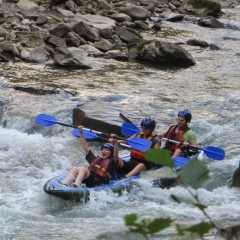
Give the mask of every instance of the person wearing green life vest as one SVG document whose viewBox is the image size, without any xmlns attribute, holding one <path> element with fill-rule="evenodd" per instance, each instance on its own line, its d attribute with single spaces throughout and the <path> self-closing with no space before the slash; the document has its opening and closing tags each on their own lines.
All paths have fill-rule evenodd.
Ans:
<svg viewBox="0 0 240 240">
<path fill-rule="evenodd" d="M 182 144 L 177 144 L 168 140 L 166 141 L 164 149 L 168 149 L 170 150 L 172 154 L 172 158 L 177 158 L 175 157 L 186 155 L 184 154 L 188 153 L 192 145 L 193 149 L 191 150 L 196 151 L 196 147 L 198 147 L 197 138 L 195 134 L 192 130 L 188 125 L 191 121 L 192 117 L 191 113 L 190 113 L 187 109 L 179 111 L 179 112 L 177 116 L 177 124 L 172 126 L 167 130 L 169 131 L 159 133 L 158 136 L 161 138 L 166 138 L 174 141 L 179 142 Z"/>
</svg>

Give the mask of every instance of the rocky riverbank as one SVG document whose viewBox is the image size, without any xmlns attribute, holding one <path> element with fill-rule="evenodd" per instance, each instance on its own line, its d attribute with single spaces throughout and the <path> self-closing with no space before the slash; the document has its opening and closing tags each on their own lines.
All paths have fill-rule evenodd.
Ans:
<svg viewBox="0 0 240 240">
<path fill-rule="evenodd" d="M 0 21 L 0 61 L 11 62 L 25 61 L 51 65 L 57 65 L 62 67 L 91 68 L 98 67 L 93 58 L 112 58 L 120 60 L 138 60 L 162 64 L 170 64 L 190 66 L 195 64 L 195 60 L 184 48 L 184 43 L 214 50 L 221 48 L 213 43 L 208 43 L 200 39 L 191 39 L 190 35 L 188 42 L 168 42 L 164 35 L 161 40 L 153 37 L 155 33 L 161 33 L 167 21 L 173 22 L 186 21 L 205 27 L 216 28 L 227 28 L 239 29 L 239 26 L 230 26 L 221 22 L 221 17 L 224 13 L 224 8 L 233 8 L 240 0 L 213 2 L 206 0 L 181 0 L 177 1 L 157 0 L 122 1 L 114 0 L 83 1 L 77 0 L 60 1 L 48 0 L 33 1 L 25 0 L 9 0 L 1 2 Z M 152 36 L 146 40 L 146 35 Z"/>
</svg>

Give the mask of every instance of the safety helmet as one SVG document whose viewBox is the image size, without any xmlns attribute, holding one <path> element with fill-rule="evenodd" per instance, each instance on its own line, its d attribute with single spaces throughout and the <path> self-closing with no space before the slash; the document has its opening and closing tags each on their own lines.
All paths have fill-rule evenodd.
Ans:
<svg viewBox="0 0 240 240">
<path fill-rule="evenodd" d="M 104 148 L 106 148 L 110 150 L 112 153 L 114 149 L 114 146 L 110 143 L 106 143 L 101 146 L 101 150 Z"/>
<path fill-rule="evenodd" d="M 150 118 L 144 118 L 141 123 L 141 128 L 147 129 L 151 129 L 154 130 L 156 126 L 156 124 L 155 120 L 149 117 Z"/>
<path fill-rule="evenodd" d="M 190 123 L 192 118 L 192 116 L 190 112 L 186 109 L 181 111 L 178 113 L 178 116 L 181 116 L 185 118 L 188 123 Z"/>
</svg>

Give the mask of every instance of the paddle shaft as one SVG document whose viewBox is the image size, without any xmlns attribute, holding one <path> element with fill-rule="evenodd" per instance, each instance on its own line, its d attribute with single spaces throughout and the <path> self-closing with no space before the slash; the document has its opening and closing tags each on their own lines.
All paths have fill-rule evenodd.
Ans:
<svg viewBox="0 0 240 240">
<path fill-rule="evenodd" d="M 87 139 L 92 139 L 96 138 L 97 140 L 97 138 L 108 141 L 108 139 L 103 137 L 101 137 L 96 134 L 92 134 L 93 136 L 91 138 L 85 137 Z M 126 144 L 120 143 L 118 144 L 120 145 L 127 148 L 131 148 L 131 146 Z M 73 135 L 77 137 L 80 137 L 80 134 L 75 132 L 76 131 L 73 131 Z"/>
</svg>

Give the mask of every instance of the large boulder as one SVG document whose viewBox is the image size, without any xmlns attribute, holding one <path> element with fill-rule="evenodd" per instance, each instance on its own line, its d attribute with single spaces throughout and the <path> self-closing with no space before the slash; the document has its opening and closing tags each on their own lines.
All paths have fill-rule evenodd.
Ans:
<svg viewBox="0 0 240 240">
<path fill-rule="evenodd" d="M 54 54 L 53 59 L 56 64 L 63 67 L 82 68 L 92 68 L 96 67 L 96 64 L 91 61 L 87 56 L 89 54 L 85 51 L 77 48 L 72 47 L 67 49 L 58 47 L 54 49 Z"/>
<path fill-rule="evenodd" d="M 186 4 L 182 4 L 181 9 L 181 11 L 193 14 L 204 16 L 213 15 L 217 15 L 221 14 L 221 4 L 215 1 L 211 0 L 189 0 L 184 3 Z"/>
<path fill-rule="evenodd" d="M 239 187 L 240 189 L 240 161 L 239 163 L 239 167 L 235 170 L 232 178 L 232 182 L 231 187 Z"/>
<path fill-rule="evenodd" d="M 121 128 L 123 121 L 123 119 L 122 114 L 119 114 L 119 110 L 116 106 L 112 105 L 108 102 L 98 101 L 93 101 L 77 107 L 73 109 L 73 123 L 75 126 L 82 125 L 87 128 L 89 128 L 96 131 L 109 134 L 114 133 L 118 135 L 119 136 L 124 137 L 124 136 L 121 132 Z M 100 104 L 104 110 L 96 111 L 99 107 Z M 103 137 L 107 138 L 109 136 L 105 135 L 100 136 Z M 101 141 L 101 137 L 100 139 L 96 139 Z"/>
<path fill-rule="evenodd" d="M 149 41 L 145 41 L 130 48 L 130 52 L 129 57 L 135 59 L 154 63 L 167 64 L 184 65 L 191 66 L 195 64 L 195 61 L 191 55 L 184 49 L 176 44 L 172 43 L 165 42 L 161 42 L 157 40 L 151 40 Z"/>
<path fill-rule="evenodd" d="M 127 5 L 127 6 L 120 8 L 120 13 L 123 13 L 129 16 L 134 20 L 141 20 L 145 21 L 148 17 L 148 11 L 144 8 L 140 6 L 132 5 Z"/>
</svg>

